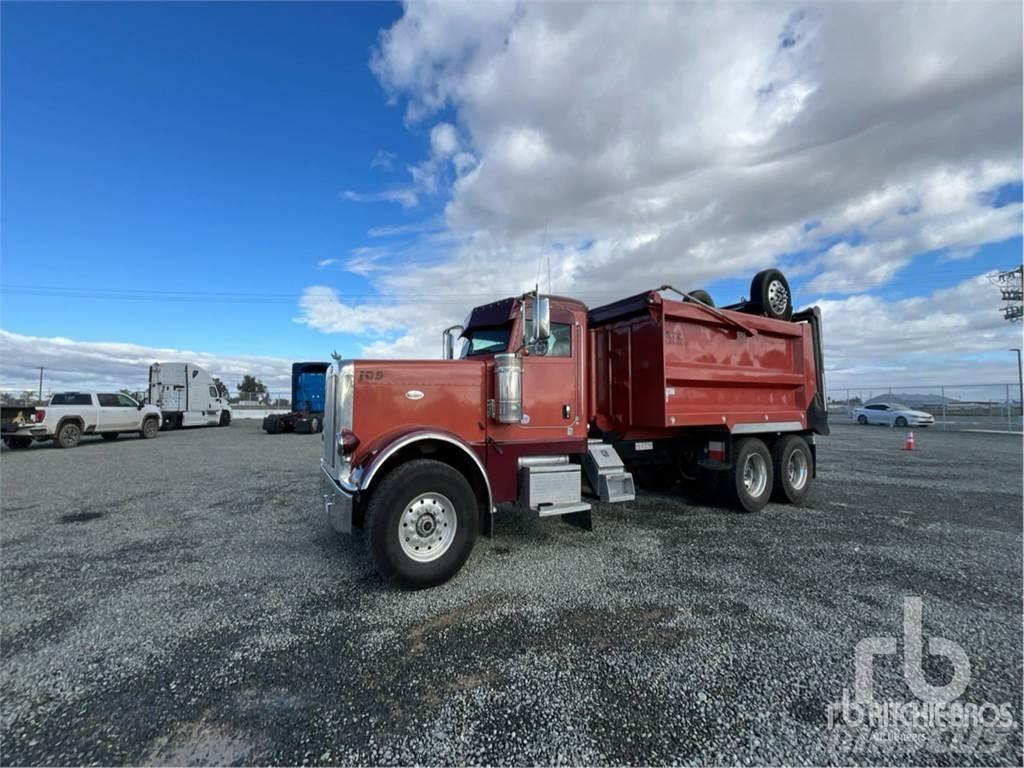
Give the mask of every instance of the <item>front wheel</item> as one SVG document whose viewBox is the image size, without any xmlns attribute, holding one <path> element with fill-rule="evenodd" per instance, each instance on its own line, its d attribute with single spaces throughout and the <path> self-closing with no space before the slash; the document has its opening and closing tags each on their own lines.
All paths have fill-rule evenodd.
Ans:
<svg viewBox="0 0 1024 768">
<path fill-rule="evenodd" d="M 859 425 L 867 425 L 868 421 L 866 416 L 862 415 L 861 415 L 856 418 Z"/>
<path fill-rule="evenodd" d="M 764 442 L 756 438 L 742 438 L 734 443 L 734 464 L 726 473 L 724 489 L 734 506 L 745 512 L 758 512 L 768 503 L 773 489 L 773 467 L 772 456 Z"/>
<path fill-rule="evenodd" d="M 372 494 L 367 511 L 370 550 L 375 566 L 384 579 L 406 588 L 416 589 L 437 585 L 451 578 L 467 560 L 475 543 L 478 527 L 478 509 L 476 499 L 466 478 L 452 467 L 437 461 L 420 459 L 403 464 L 390 473 Z"/>
<path fill-rule="evenodd" d="M 141 431 L 141 436 L 145 439 L 151 439 L 156 437 L 159 431 L 159 426 L 156 418 L 148 418 L 143 424 Z"/>
<path fill-rule="evenodd" d="M 220 415 L 219 422 L 219 426 L 224 427 L 229 425 L 231 421 L 231 411 L 223 410 Z"/>
<path fill-rule="evenodd" d="M 906 427 L 908 424 L 907 420 L 903 417 L 898 417 L 895 421 L 895 427 Z"/>
<path fill-rule="evenodd" d="M 810 491 L 814 470 L 812 453 L 806 441 L 799 436 L 789 435 L 778 439 L 772 449 L 772 456 L 774 468 L 774 495 L 777 500 L 794 504 L 802 504 Z"/>
</svg>

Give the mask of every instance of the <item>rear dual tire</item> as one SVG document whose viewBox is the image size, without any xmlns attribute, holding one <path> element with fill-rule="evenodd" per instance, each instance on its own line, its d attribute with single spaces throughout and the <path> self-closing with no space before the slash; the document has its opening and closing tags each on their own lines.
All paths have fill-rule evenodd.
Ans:
<svg viewBox="0 0 1024 768">
<path fill-rule="evenodd" d="M 779 438 L 774 444 L 771 452 L 774 469 L 774 498 L 778 501 L 800 505 L 805 501 L 810 491 L 814 470 L 813 455 L 807 441 L 796 435 L 788 435 Z"/>
<path fill-rule="evenodd" d="M 733 506 L 744 512 L 758 512 L 767 504 L 772 494 L 774 479 L 772 456 L 764 442 L 756 438 L 742 438 L 735 441 L 732 466 L 723 473 L 723 491 Z"/>
<path fill-rule="evenodd" d="M 446 582 L 462 567 L 472 551 L 478 533 L 479 513 L 476 497 L 465 477 L 453 468 L 440 462 L 420 459 L 403 464 L 389 473 L 372 493 L 367 509 L 367 532 L 371 556 L 378 571 L 385 580 L 407 589 L 425 588 Z"/>
</svg>

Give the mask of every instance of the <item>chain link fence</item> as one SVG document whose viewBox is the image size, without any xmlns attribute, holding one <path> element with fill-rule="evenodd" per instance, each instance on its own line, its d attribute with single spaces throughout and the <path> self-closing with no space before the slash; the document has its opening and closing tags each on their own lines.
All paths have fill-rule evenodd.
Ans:
<svg viewBox="0 0 1024 768">
<path fill-rule="evenodd" d="M 246 408 L 289 408 L 291 393 L 287 391 L 269 391 L 264 394 L 229 392 L 229 401 L 233 407 Z M 71 391 L 68 389 L 50 389 L 44 388 L 40 399 L 38 389 L 12 388 L 0 388 L 0 403 L 7 405 L 16 405 L 37 406 L 46 404 L 55 392 Z M 94 390 L 99 391 L 121 392 L 137 400 L 146 400 L 146 391 L 124 389 L 117 390 Z"/>
<path fill-rule="evenodd" d="M 873 403 L 894 403 L 931 414 L 935 419 L 934 429 L 949 431 L 979 431 L 1022 432 L 1022 413 L 1019 384 L 971 384 L 967 385 L 930 385 L 829 387 L 827 391 L 829 416 L 835 424 L 845 418 L 852 422 L 850 415 L 854 408 Z"/>
</svg>

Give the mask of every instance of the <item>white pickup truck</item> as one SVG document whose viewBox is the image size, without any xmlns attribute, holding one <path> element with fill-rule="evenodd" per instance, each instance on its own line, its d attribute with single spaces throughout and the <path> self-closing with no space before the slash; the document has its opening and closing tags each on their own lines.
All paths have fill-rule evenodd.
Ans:
<svg viewBox="0 0 1024 768">
<path fill-rule="evenodd" d="M 36 408 L 30 419 L 3 423 L 2 441 L 11 449 L 28 448 L 34 440 L 53 440 L 58 448 L 70 448 L 78 445 L 82 436 L 97 434 L 108 440 L 116 439 L 121 433 L 136 432 L 144 438 L 157 437 L 161 424 L 161 411 L 157 407 L 140 403 L 128 396 L 120 393 L 97 393 L 68 392 L 54 394 L 46 407 Z"/>
</svg>

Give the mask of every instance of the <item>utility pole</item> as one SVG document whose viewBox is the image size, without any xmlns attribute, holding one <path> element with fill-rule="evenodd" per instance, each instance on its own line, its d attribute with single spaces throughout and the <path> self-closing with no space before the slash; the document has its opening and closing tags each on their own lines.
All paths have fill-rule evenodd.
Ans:
<svg viewBox="0 0 1024 768">
<path fill-rule="evenodd" d="M 1024 319 L 1024 264 L 1008 271 L 994 273 L 989 276 L 990 281 L 1001 290 L 1001 297 L 1004 304 L 1002 309 L 1005 319 L 1012 322 Z"/>
<path fill-rule="evenodd" d="M 40 402 L 42 402 L 43 382 L 43 374 L 44 368 L 39 366 L 39 391 L 38 398 Z"/>
<path fill-rule="evenodd" d="M 1009 351 L 1016 353 L 1018 362 L 1018 376 L 1019 400 L 1019 404 L 1022 410 L 1022 419 L 1024 419 L 1024 373 L 1022 373 L 1022 352 L 1021 348 L 1011 348 Z"/>
</svg>

